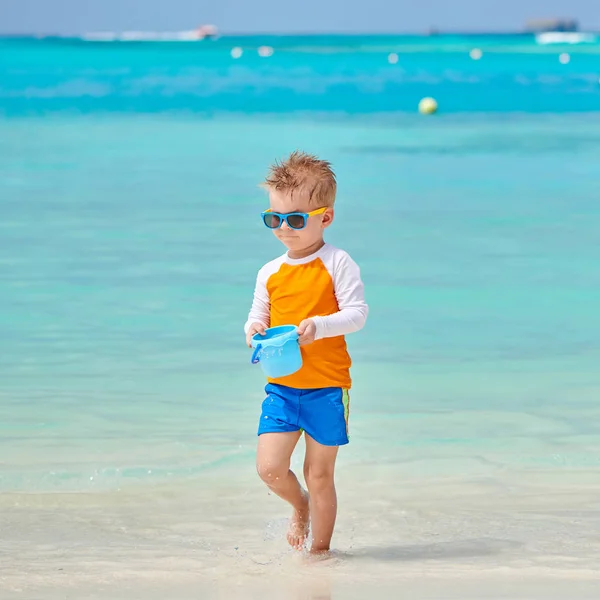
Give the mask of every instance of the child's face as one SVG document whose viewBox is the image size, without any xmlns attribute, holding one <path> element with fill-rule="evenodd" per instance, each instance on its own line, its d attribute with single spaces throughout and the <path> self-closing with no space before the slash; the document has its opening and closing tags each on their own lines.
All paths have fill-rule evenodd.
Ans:
<svg viewBox="0 0 600 600">
<path fill-rule="evenodd" d="M 324 229 L 332 223 L 334 214 L 333 208 L 328 208 L 321 213 L 309 216 L 306 221 L 306 226 L 302 229 L 292 229 L 284 220 L 279 228 L 273 230 L 274 235 L 292 252 L 299 252 L 308 249 L 322 241 Z M 269 193 L 270 207 L 271 211 L 284 214 L 295 213 L 309 213 L 323 207 L 316 206 L 300 193 L 296 193 L 292 195 L 288 192 L 280 192 L 272 189 Z"/>
</svg>

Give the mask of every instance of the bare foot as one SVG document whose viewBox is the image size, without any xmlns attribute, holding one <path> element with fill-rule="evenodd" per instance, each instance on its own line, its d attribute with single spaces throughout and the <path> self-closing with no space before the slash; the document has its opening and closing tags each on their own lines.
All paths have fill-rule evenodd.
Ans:
<svg viewBox="0 0 600 600">
<path fill-rule="evenodd" d="M 295 509 L 291 518 L 287 537 L 288 542 L 295 550 L 302 550 L 309 533 L 310 522 L 309 501 L 309 496 L 307 492 L 303 492 L 304 499 L 304 503 L 303 507 L 299 509 Z"/>
<path fill-rule="evenodd" d="M 316 550 L 311 548 L 305 556 L 305 560 L 310 564 L 320 563 L 330 561 L 340 557 L 333 551 L 329 550 Z"/>
</svg>

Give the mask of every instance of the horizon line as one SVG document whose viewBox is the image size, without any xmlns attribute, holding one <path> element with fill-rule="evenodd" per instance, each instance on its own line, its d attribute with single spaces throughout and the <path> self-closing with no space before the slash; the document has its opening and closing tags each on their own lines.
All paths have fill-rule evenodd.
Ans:
<svg viewBox="0 0 600 600">
<path fill-rule="evenodd" d="M 298 36 L 371 36 L 375 37 L 394 36 L 404 36 L 431 37 L 449 35 L 534 35 L 548 33 L 580 35 L 591 34 L 599 34 L 600 30 L 588 29 L 582 29 L 575 31 L 536 30 L 520 29 L 500 29 L 496 30 L 476 29 L 461 30 L 457 29 L 450 29 L 444 30 L 433 27 L 429 31 L 380 31 L 374 32 L 355 30 L 357 31 L 279 31 L 227 31 L 219 32 L 213 37 L 217 38 L 228 37 L 273 36 L 289 37 Z M 130 32 L 182 33 L 195 30 L 162 30 L 132 29 L 112 30 L 101 29 L 76 33 L 40 32 L 6 32 L 0 31 L 0 38 L 79 38 L 86 35 L 101 33 L 112 33 L 116 34 Z M 205 39 L 210 39 L 210 35 Z"/>
</svg>

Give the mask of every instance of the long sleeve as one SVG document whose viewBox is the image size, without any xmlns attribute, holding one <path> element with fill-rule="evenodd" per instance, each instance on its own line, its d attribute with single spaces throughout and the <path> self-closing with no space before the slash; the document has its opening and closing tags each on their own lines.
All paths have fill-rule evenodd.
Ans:
<svg viewBox="0 0 600 600">
<path fill-rule="evenodd" d="M 270 301 L 268 291 L 266 285 L 266 278 L 263 268 L 258 274 L 255 287 L 252 305 L 248 317 L 247 321 L 244 327 L 244 331 L 246 334 L 253 323 L 260 323 L 267 329 L 270 323 Z"/>
<path fill-rule="evenodd" d="M 340 336 L 356 332 L 364 327 L 368 314 L 368 306 L 365 301 L 364 294 L 364 287 L 358 266 L 347 253 L 343 253 L 335 266 L 333 277 L 334 289 L 339 309 L 336 313 L 326 316 L 317 316 L 312 318 L 316 325 L 316 339 Z"/>
</svg>

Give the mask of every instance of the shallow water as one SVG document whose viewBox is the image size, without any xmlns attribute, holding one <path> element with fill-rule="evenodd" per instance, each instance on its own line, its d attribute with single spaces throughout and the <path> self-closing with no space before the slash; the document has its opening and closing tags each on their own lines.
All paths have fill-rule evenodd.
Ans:
<svg viewBox="0 0 600 600">
<path fill-rule="evenodd" d="M 386 82 L 390 74 L 371 50 L 341 51 L 329 59 L 326 75 L 314 54 L 289 51 L 288 75 L 256 59 L 245 67 L 258 88 L 238 88 L 224 57 L 204 57 L 206 71 L 235 91 L 235 108 L 214 91 L 187 97 L 172 82 L 191 50 L 93 48 L 98 63 L 109 59 L 151 72 L 171 66 L 164 88 L 126 99 L 114 84 L 106 97 L 57 92 L 55 77 L 71 77 L 90 50 L 64 55 L 64 64 L 38 61 L 23 70 L 25 51 L 14 46 L 0 72 L 0 340 L 0 581 L 7 593 L 48 598 L 69 590 L 78 597 L 156 596 L 205 597 L 276 597 L 281 583 L 290 597 L 356 597 L 367 586 L 386 597 L 403 584 L 418 598 L 449 597 L 539 597 L 571 593 L 590 598 L 599 578 L 600 373 L 599 259 L 600 125 L 600 93 L 572 82 L 591 79 L 591 51 L 566 65 L 569 75 L 552 85 L 532 83 L 526 96 L 535 101 L 517 114 L 495 96 L 494 88 L 550 55 L 498 53 L 504 79 L 498 81 L 494 62 L 479 61 L 482 77 L 472 84 L 486 110 L 477 110 L 443 77 L 410 91 L 446 97 L 451 109 L 430 120 L 391 109 L 389 89 L 318 87 L 359 64 L 358 76 Z M 286 508 L 263 489 L 254 472 L 255 435 L 263 382 L 259 369 L 251 366 L 241 333 L 257 268 L 282 251 L 257 218 L 266 201 L 258 185 L 270 161 L 297 147 L 321 154 L 334 162 L 340 183 L 336 219 L 329 241 L 348 250 L 362 267 L 371 311 L 367 329 L 348 339 L 354 360 L 350 444 L 340 452 L 338 471 L 340 509 L 333 560 L 318 566 L 318 576 L 284 548 Z M 303 69 L 307 94 L 277 100 L 278 114 L 267 113 L 277 88 L 286 89 L 293 69 Z M 416 68 L 439 75 L 445 60 L 440 49 L 408 55 Z M 258 111 L 253 103 L 260 91 L 269 102 Z M 227 113 L 209 114 L 210 102 L 220 103 Z M 401 77 L 393 85 L 412 90 Z M 120 76 L 129 86 L 135 73 Z"/>
</svg>

